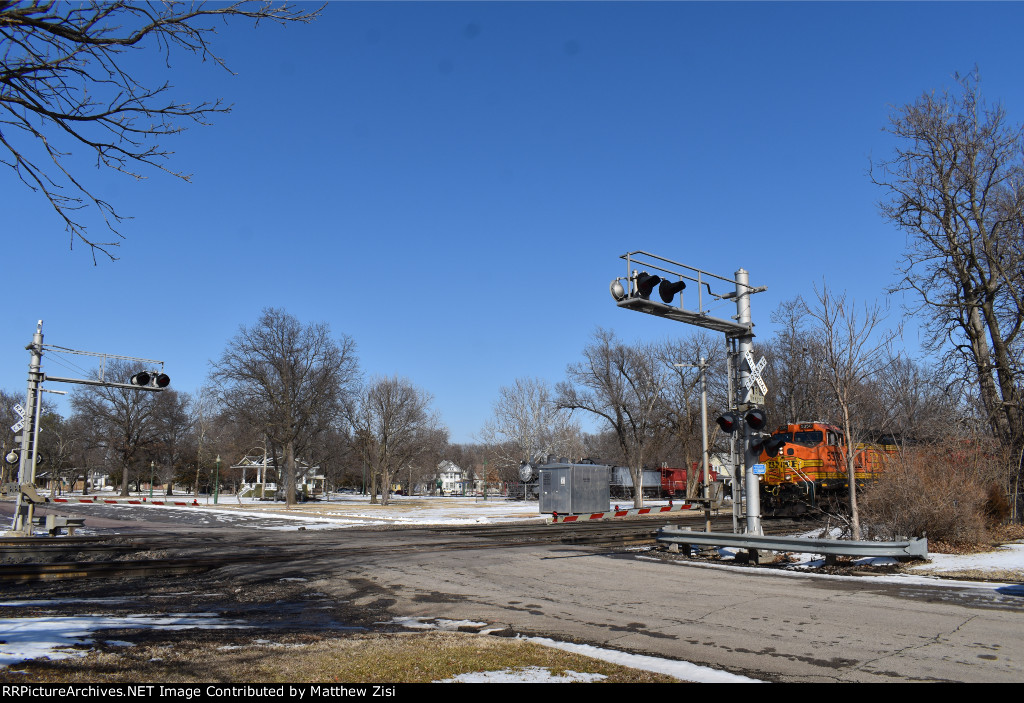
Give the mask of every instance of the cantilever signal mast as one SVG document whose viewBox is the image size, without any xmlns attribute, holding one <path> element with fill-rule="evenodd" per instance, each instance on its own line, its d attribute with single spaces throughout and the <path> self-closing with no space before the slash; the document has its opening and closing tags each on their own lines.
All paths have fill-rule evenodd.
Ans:
<svg viewBox="0 0 1024 703">
<path fill-rule="evenodd" d="M 164 362 L 142 358 L 82 351 L 54 346 L 49 348 L 64 352 L 97 357 L 101 358 L 99 379 L 86 379 L 64 378 L 47 375 L 41 371 L 44 349 L 42 327 L 42 320 L 39 320 L 32 341 L 26 348 L 31 354 L 25 407 L 16 406 L 14 411 L 22 417 L 11 429 L 15 432 L 22 431 L 14 440 L 22 447 L 16 453 L 19 466 L 17 504 L 12 523 L 12 532 L 30 536 L 32 531 L 34 504 L 43 501 L 34 490 L 36 470 L 41 458 L 38 451 L 39 418 L 41 409 L 41 392 L 50 392 L 42 388 L 42 383 L 46 381 L 115 387 L 157 392 L 164 390 L 170 385 L 170 379 L 164 372 Z M 135 374 L 129 383 L 113 382 L 103 377 L 107 358 L 113 358 L 134 361 L 143 366 L 149 365 L 149 369 Z"/>
<path fill-rule="evenodd" d="M 725 333 L 728 351 L 729 410 L 743 411 L 736 417 L 742 426 L 742 449 L 737 453 L 734 436 L 729 436 L 734 470 L 733 487 L 740 485 L 739 470 L 743 467 L 746 491 L 746 533 L 761 534 L 758 476 L 753 473 L 759 452 L 755 446 L 757 438 L 752 432 L 758 430 L 740 417 L 761 404 L 766 387 L 760 376 L 762 366 L 754 363 L 752 353 L 754 333 L 750 309 L 750 295 L 766 290 L 765 286 L 751 287 L 747 270 L 739 269 L 732 279 L 714 274 L 643 251 L 633 251 L 621 256 L 626 262 L 626 276 L 614 278 L 609 289 L 619 307 Z M 735 299 L 737 314 L 728 320 L 708 315 L 710 303 Z M 697 310 L 689 310 L 684 307 L 683 294 L 688 282 L 696 283 Z M 731 290 L 715 292 L 712 286 L 718 287 L 731 284 Z M 663 303 L 650 299 L 656 289 Z M 753 390 L 755 383 L 763 393 L 760 397 Z M 672 304 L 678 294 L 679 306 Z M 706 467 L 708 460 L 706 451 L 704 461 Z"/>
</svg>

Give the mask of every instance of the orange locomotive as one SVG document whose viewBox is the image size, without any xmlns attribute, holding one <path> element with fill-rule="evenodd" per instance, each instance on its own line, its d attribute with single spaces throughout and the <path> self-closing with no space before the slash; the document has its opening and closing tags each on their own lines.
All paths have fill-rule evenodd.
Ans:
<svg viewBox="0 0 1024 703">
<path fill-rule="evenodd" d="M 763 443 L 759 461 L 767 467 L 760 483 L 762 514 L 767 515 L 795 515 L 845 497 L 848 487 L 848 474 L 845 462 L 845 437 L 839 428 L 824 421 L 794 423 L 781 426 Z M 896 452 L 897 448 L 891 442 L 879 444 L 858 444 L 854 467 L 854 474 L 858 487 L 879 477 L 884 468 L 886 457 Z"/>
</svg>

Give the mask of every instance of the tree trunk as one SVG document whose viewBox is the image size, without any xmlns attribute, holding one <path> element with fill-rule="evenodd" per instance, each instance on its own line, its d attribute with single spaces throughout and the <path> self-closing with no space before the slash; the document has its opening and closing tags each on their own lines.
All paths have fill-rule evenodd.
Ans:
<svg viewBox="0 0 1024 703">
<path fill-rule="evenodd" d="M 291 440 L 285 443 L 285 479 L 287 483 L 286 494 L 286 507 L 291 507 L 295 505 L 296 501 L 296 489 L 297 475 L 294 451 L 294 441 Z"/>
</svg>

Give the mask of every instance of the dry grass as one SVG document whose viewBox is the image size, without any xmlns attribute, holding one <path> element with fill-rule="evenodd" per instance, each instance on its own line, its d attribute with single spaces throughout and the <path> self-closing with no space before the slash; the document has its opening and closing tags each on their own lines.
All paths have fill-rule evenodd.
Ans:
<svg viewBox="0 0 1024 703">
<path fill-rule="evenodd" d="M 603 674 L 607 683 L 634 683 L 677 682 L 671 677 L 629 668 L 546 647 L 521 640 L 457 632 L 362 634 L 343 636 L 310 633 L 272 634 L 226 634 L 222 631 L 195 631 L 137 644 L 133 647 L 97 645 L 85 656 L 54 661 L 38 660 L 0 670 L 0 682 L 11 683 L 205 683 L 426 683 L 467 673 L 537 666 L 558 674 L 568 671 Z M 132 638 L 132 634 L 108 632 L 103 637 L 110 639 Z"/>
</svg>

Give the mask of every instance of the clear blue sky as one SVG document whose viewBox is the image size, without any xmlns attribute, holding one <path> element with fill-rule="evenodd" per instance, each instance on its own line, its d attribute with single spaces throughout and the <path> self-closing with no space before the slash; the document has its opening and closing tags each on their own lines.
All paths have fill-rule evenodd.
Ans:
<svg viewBox="0 0 1024 703">
<path fill-rule="evenodd" d="M 223 97 L 235 111 L 168 141 L 173 167 L 195 174 L 190 185 L 154 171 L 145 183 L 87 168 L 88 185 L 135 218 L 125 225 L 119 261 L 93 264 L 84 246 L 68 251 L 68 236 L 48 206 L 0 169 L 6 266 L 0 385 L 23 392 L 35 320 L 43 318 L 46 344 L 165 360 L 175 389 L 195 392 L 238 325 L 253 323 L 264 306 L 282 307 L 304 322 L 323 321 L 356 340 L 364 373 L 405 376 L 431 392 L 454 441 L 472 441 L 500 388 L 525 375 L 559 381 L 599 326 L 614 329 L 626 340 L 687 335 L 693 328 L 615 308 L 607 284 L 625 271 L 619 255 L 641 248 L 724 276 L 746 267 L 754 284 L 769 287 L 752 301 L 759 337 L 769 336 L 771 310 L 822 280 L 860 300 L 884 299 L 905 240 L 877 214 L 878 191 L 867 179 L 869 157 L 887 157 L 893 145 L 881 131 L 891 107 L 952 84 L 952 74 L 980 66 L 986 97 L 1004 102 L 1015 122 L 1024 121 L 1021 3 L 457 3 L 332 3 L 314 25 L 251 27 L 239 22 L 221 29 L 215 46 L 237 76 L 183 56 L 173 57 L 171 72 L 142 52 L 128 64 L 176 86 L 176 96 L 195 102 Z M 51 375 L 72 375 L 68 368 L 43 364 Z"/>
</svg>

